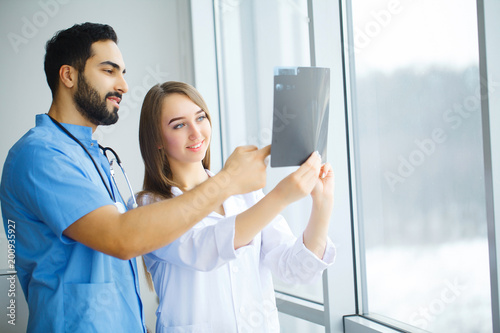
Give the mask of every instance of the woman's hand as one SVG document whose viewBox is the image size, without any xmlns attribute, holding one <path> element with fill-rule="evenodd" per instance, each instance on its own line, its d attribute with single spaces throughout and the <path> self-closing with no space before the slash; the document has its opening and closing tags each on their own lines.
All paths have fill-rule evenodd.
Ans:
<svg viewBox="0 0 500 333">
<path fill-rule="evenodd" d="M 326 247 L 329 223 L 333 207 L 334 191 L 334 174 L 330 164 L 326 163 L 321 168 L 320 175 L 311 193 L 313 201 L 313 205 L 309 222 L 304 232 L 303 237 L 304 245 L 311 251 L 316 254 L 318 258 L 322 259 Z"/>
<path fill-rule="evenodd" d="M 320 174 L 321 163 L 321 159 L 318 153 L 315 152 L 294 172 L 285 178 L 276 186 L 274 190 L 284 202 L 285 205 L 290 204 L 310 194 L 313 189 L 317 186 L 317 181 Z"/>
<path fill-rule="evenodd" d="M 315 186 L 318 178 L 321 166 L 321 159 L 318 153 L 313 153 L 297 170 L 285 178 L 268 194 L 253 206 L 245 211 L 236 216 L 234 243 L 234 248 L 237 249 L 248 244 L 255 236 L 259 232 L 288 205 L 297 200 L 309 195 Z"/>
<path fill-rule="evenodd" d="M 333 204 L 334 191 L 335 183 L 333 169 L 329 163 L 325 163 L 321 168 L 320 173 L 314 188 L 311 193 L 311 195 L 314 201 L 331 201 Z"/>
</svg>

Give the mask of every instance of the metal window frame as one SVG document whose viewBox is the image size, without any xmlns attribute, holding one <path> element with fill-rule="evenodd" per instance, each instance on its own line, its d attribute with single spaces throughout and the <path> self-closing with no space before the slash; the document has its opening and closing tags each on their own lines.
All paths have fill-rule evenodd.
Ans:
<svg viewBox="0 0 500 333">
<path fill-rule="evenodd" d="M 481 109 L 483 140 L 483 146 L 487 220 L 490 274 L 492 324 L 494 333 L 500 331 L 499 269 L 500 241 L 500 228 L 497 223 L 495 214 L 500 208 L 500 177 L 498 169 L 500 165 L 500 146 L 499 142 L 500 120 L 499 114 L 500 108 L 500 93 L 493 85 L 490 90 L 490 82 L 500 81 L 500 77 L 494 77 L 494 73 L 500 73 L 500 38 L 497 33 L 499 27 L 498 20 L 500 13 L 500 2 L 493 0 L 477 0 L 479 55 L 479 64 L 481 83 Z"/>
<path fill-rule="evenodd" d="M 357 315 L 350 315 L 348 316 L 344 316 L 343 320 L 344 324 L 344 332 L 355 333 L 392 333 L 409 332 L 407 331 L 403 331 L 387 325 L 381 322 L 372 320 L 363 316 Z"/>
</svg>

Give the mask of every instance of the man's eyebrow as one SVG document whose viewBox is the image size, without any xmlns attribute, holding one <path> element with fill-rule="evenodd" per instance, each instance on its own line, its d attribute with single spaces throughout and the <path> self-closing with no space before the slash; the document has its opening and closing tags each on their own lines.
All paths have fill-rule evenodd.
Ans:
<svg viewBox="0 0 500 333">
<path fill-rule="evenodd" d="M 168 124 L 170 124 L 175 121 L 185 119 L 185 117 L 175 117 L 177 118 L 172 118 L 169 122 Z M 206 112 L 202 109 L 200 109 L 200 110 L 195 113 L 195 114 L 204 113 Z"/>
<path fill-rule="evenodd" d="M 101 62 L 100 65 L 109 65 L 118 70 L 122 69 L 121 68 L 119 65 L 111 61 L 103 61 L 105 62 Z M 127 73 L 126 72 L 126 69 L 123 69 L 123 74 Z"/>
</svg>

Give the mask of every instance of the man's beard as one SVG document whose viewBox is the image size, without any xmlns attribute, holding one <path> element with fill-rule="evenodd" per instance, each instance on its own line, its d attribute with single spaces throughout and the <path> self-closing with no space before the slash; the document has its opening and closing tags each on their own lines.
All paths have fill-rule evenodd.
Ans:
<svg viewBox="0 0 500 333">
<path fill-rule="evenodd" d="M 107 105 L 107 98 L 111 96 L 122 97 L 122 95 L 117 92 L 111 92 L 107 94 L 103 101 L 97 90 L 92 87 L 86 80 L 84 75 L 80 72 L 78 74 L 78 85 L 77 90 L 74 96 L 74 100 L 77 108 L 84 117 L 95 125 L 111 125 L 117 122 L 119 117 L 118 114 L 118 108 L 114 107 L 112 112 L 109 111 Z"/>
</svg>

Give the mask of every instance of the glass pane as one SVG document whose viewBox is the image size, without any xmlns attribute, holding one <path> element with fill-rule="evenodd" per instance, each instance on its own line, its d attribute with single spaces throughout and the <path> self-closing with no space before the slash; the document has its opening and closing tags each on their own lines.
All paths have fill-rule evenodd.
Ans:
<svg viewBox="0 0 500 333">
<path fill-rule="evenodd" d="M 299 0 L 281 1 L 257 0 L 259 1 L 220 1 L 217 6 L 219 13 L 218 19 L 220 42 L 220 55 L 222 98 L 222 134 L 225 158 L 239 145 L 253 144 L 262 147 L 271 143 L 273 104 L 273 78 L 275 66 L 310 66 L 307 2 Z M 309 217 L 311 202 L 306 199 L 289 206 L 283 213 L 296 237 L 301 235 Z M 321 281 L 313 285 L 301 286 L 289 286 L 274 278 L 275 285 L 278 290 L 319 302 L 323 301 Z M 268 193 L 279 181 L 296 168 L 268 168 L 268 183 L 263 192 Z"/>
<path fill-rule="evenodd" d="M 351 11 L 354 70 L 351 76 L 353 104 L 352 115 L 358 209 L 364 260 L 362 267 L 365 280 L 363 306 L 363 313 L 385 317 L 433 332 L 491 332 L 490 290 L 483 166 L 478 59 L 476 1 L 470 0 L 410 1 L 353 0 Z"/>
</svg>

